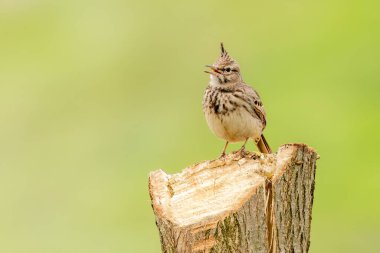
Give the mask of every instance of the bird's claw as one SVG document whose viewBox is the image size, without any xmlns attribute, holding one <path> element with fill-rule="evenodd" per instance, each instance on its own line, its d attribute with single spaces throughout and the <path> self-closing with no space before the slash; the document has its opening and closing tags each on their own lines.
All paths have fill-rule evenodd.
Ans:
<svg viewBox="0 0 380 253">
<path fill-rule="evenodd" d="M 245 155 L 245 147 L 242 147 L 238 150 L 237 150 L 235 154 L 237 154 L 241 157 L 244 157 Z"/>
</svg>

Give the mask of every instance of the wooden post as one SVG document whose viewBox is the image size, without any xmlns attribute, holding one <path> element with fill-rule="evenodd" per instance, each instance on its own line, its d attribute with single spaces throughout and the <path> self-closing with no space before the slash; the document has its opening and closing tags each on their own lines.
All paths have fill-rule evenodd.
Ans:
<svg viewBox="0 0 380 253">
<path fill-rule="evenodd" d="M 222 159 L 202 162 L 184 169 L 181 173 L 169 175 L 161 170 L 151 172 L 149 179 L 149 190 L 157 226 L 159 230 L 163 253 L 190 253 L 211 252 L 215 253 L 292 252 L 308 252 L 310 241 L 310 231 L 316 167 L 316 161 L 319 157 L 315 151 L 304 144 L 288 144 L 280 147 L 277 153 L 266 155 L 257 153 L 231 154 Z"/>
</svg>

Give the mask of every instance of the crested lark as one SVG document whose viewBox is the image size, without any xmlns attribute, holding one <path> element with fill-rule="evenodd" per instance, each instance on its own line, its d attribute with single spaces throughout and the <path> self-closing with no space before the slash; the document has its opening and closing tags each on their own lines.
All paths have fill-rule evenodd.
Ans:
<svg viewBox="0 0 380 253">
<path fill-rule="evenodd" d="M 204 93 L 203 102 L 203 109 L 209 128 L 219 137 L 227 141 L 222 152 L 221 157 L 225 155 L 225 152 L 229 142 L 236 142 L 243 141 L 244 143 L 239 152 L 244 152 L 245 146 L 249 138 L 253 139 L 260 152 L 265 153 L 271 153 L 271 150 L 262 133 L 266 125 L 266 114 L 260 97 L 256 91 L 251 87 L 244 83 L 240 71 L 239 64 L 233 59 L 229 55 L 221 42 L 221 54 L 217 61 L 212 65 L 205 65 L 211 69 L 205 72 L 210 74 L 210 81 Z"/>
</svg>

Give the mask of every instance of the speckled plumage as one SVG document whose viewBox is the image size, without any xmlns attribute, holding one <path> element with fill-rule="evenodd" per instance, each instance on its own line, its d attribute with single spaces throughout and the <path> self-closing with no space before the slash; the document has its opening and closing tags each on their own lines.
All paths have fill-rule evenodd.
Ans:
<svg viewBox="0 0 380 253">
<path fill-rule="evenodd" d="M 244 83 L 240 74 L 240 68 L 237 62 L 231 58 L 222 46 L 222 54 L 213 66 L 208 66 L 213 70 L 210 72 L 210 82 L 204 93 L 203 102 L 203 109 L 209 128 L 219 137 L 227 141 L 226 145 L 231 142 L 245 141 L 250 138 L 254 139 L 261 152 L 270 153 L 270 148 L 261 134 L 266 125 L 266 114 L 260 97 L 256 91 L 250 86 Z M 242 148 L 244 150 L 245 143 Z"/>
</svg>

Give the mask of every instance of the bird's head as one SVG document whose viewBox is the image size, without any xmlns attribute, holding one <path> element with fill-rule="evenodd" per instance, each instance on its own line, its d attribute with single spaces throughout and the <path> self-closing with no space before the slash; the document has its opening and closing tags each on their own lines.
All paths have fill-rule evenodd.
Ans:
<svg viewBox="0 0 380 253">
<path fill-rule="evenodd" d="M 238 83 L 242 81 L 242 77 L 241 77 L 239 64 L 232 58 L 224 48 L 223 43 L 221 43 L 221 55 L 213 65 L 207 65 L 205 66 L 211 69 L 204 72 L 210 74 L 210 84 L 218 86 L 227 86 L 232 85 Z"/>
</svg>

